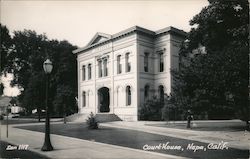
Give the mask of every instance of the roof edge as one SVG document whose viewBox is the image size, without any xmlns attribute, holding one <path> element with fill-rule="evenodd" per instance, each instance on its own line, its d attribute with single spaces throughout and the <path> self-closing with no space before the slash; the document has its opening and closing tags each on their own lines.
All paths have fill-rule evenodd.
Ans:
<svg viewBox="0 0 250 159">
<path fill-rule="evenodd" d="M 83 47 L 72 51 L 74 55 L 88 49 L 94 47 L 98 45 L 103 44 L 109 41 L 117 38 L 124 35 L 135 31 L 139 31 L 147 34 L 153 36 L 158 35 L 169 32 L 172 33 L 174 33 L 183 37 L 184 37 L 188 34 L 184 31 L 171 26 L 155 31 L 155 32 L 145 28 L 138 26 L 134 26 L 129 28 L 112 35 L 98 32 L 95 35 L 87 45 Z M 109 35 L 109 39 L 106 40 L 96 44 L 90 45 L 94 38 L 95 40 L 96 36 L 101 35 L 99 34 L 108 35 Z"/>
</svg>

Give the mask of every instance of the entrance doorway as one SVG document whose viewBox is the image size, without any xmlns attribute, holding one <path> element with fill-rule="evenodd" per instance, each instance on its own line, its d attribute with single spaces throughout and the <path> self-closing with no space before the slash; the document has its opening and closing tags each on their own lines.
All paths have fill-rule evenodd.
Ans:
<svg viewBox="0 0 250 159">
<path fill-rule="evenodd" d="M 98 92 L 98 106 L 99 112 L 108 112 L 110 111 L 109 104 L 110 106 L 110 101 L 109 88 L 105 87 L 103 87 L 99 89 Z"/>
</svg>

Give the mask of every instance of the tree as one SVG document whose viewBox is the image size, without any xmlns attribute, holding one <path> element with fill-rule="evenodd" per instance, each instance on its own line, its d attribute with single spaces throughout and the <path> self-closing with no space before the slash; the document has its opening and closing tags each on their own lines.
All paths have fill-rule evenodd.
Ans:
<svg viewBox="0 0 250 159">
<path fill-rule="evenodd" d="M 191 108 L 196 113 L 200 113 L 205 111 L 209 113 L 210 118 L 217 118 L 221 117 L 228 118 L 240 117 L 248 124 L 249 117 L 248 90 L 248 60 L 249 46 L 248 42 L 249 16 L 249 8 L 247 0 L 235 1 L 209 0 L 209 5 L 202 9 L 200 13 L 193 17 L 189 24 L 193 27 L 188 34 L 187 40 L 183 44 L 180 53 L 181 64 L 179 72 L 173 71 L 175 81 L 174 96 L 177 105 L 183 104 L 186 110 Z"/>
<path fill-rule="evenodd" d="M 38 109 L 39 122 L 40 120 L 40 109 L 42 104 L 44 103 L 42 98 L 44 93 L 43 84 L 43 70 L 42 65 L 44 60 L 46 56 L 45 51 L 46 46 L 48 46 L 48 41 L 46 35 L 38 35 L 35 31 L 27 30 L 22 31 L 14 31 L 14 35 L 12 40 L 13 44 L 13 50 L 9 54 L 7 59 L 8 63 L 6 67 L 5 71 L 13 74 L 15 78 L 11 81 L 11 85 L 17 85 L 21 89 L 21 93 L 20 98 L 21 106 L 25 107 L 28 112 L 31 112 L 32 109 Z"/>
<path fill-rule="evenodd" d="M 8 28 L 0 23 L 0 42 L 1 46 L 0 51 L 1 55 L 0 56 L 1 61 L 0 68 L 1 75 L 3 70 L 7 64 L 7 56 L 8 56 L 10 51 L 12 47 L 12 40 L 10 34 L 9 36 L 9 32 Z"/>
<path fill-rule="evenodd" d="M 20 89 L 21 88 L 27 88 L 27 87 L 29 83 L 29 79 L 31 76 L 33 72 L 39 72 L 43 71 L 42 65 L 44 60 L 46 56 L 45 51 L 46 46 L 48 45 L 47 38 L 45 35 L 39 35 L 34 31 L 29 30 L 25 30 L 23 31 L 14 31 L 13 42 L 14 48 L 10 53 L 8 57 L 8 64 L 6 68 L 8 72 L 13 73 L 14 77 L 13 82 L 12 80 L 11 85 L 18 85 Z"/>
<path fill-rule="evenodd" d="M 164 105 L 164 104 L 160 99 L 155 96 L 153 98 L 146 101 L 140 108 L 140 120 L 154 120 L 152 121 L 162 120 L 162 109 Z"/>
<path fill-rule="evenodd" d="M 77 81 L 76 60 L 75 55 L 72 54 L 72 50 L 77 48 L 66 41 L 49 40 L 44 34 L 38 34 L 34 31 L 28 30 L 23 31 L 14 31 L 13 41 L 14 49 L 10 53 L 8 57 L 8 64 L 6 67 L 6 71 L 13 73 L 15 79 L 10 83 L 13 85 L 17 85 L 22 89 L 21 94 L 19 97 L 22 106 L 26 108 L 29 113 L 33 108 L 38 110 L 39 121 L 40 117 L 41 109 L 44 109 L 45 83 L 45 74 L 43 68 L 43 63 L 46 58 L 50 58 L 53 63 L 53 69 L 50 78 L 49 104 L 55 103 L 53 110 L 55 110 L 53 114 L 59 114 L 55 111 L 63 109 L 63 105 L 57 103 L 65 103 L 69 110 L 75 111 L 75 100 L 71 100 L 76 96 L 77 90 Z"/>
<path fill-rule="evenodd" d="M 54 64 L 55 69 L 52 75 L 52 87 L 51 89 L 55 90 L 53 97 L 54 111 L 59 115 L 68 115 L 73 113 L 77 111 L 76 103 L 75 102 L 75 98 L 77 95 L 77 69 L 76 56 L 71 51 L 77 48 L 66 41 L 57 42 L 59 41 L 52 41 L 51 43 L 53 44 L 54 48 L 52 59 L 54 59 Z"/>
<path fill-rule="evenodd" d="M 8 28 L 0 23 L 0 45 L 1 43 L 0 52 L 0 77 L 1 77 L 7 64 L 7 58 L 12 48 L 12 40 L 10 35 L 9 32 Z M 0 82 L 0 95 L 3 95 L 4 86 L 1 80 Z"/>
<path fill-rule="evenodd" d="M 3 83 L 0 83 L 0 96 L 3 95 L 4 86 Z"/>
<path fill-rule="evenodd" d="M 45 88 L 45 82 L 44 73 L 42 72 L 32 72 L 32 74 L 29 80 L 29 83 L 27 87 L 23 93 L 23 97 L 22 104 L 26 109 L 30 110 L 37 109 L 38 119 L 39 123 L 41 118 L 41 113 L 45 108 Z"/>
</svg>

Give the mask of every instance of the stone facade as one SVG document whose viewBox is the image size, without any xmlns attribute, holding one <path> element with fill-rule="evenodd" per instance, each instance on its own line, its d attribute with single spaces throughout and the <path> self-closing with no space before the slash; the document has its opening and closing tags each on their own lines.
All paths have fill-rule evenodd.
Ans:
<svg viewBox="0 0 250 159">
<path fill-rule="evenodd" d="M 187 34 L 183 31 L 172 27 L 168 27 L 155 32 L 136 26 L 112 35 L 101 33 L 97 33 L 88 44 L 87 46 L 73 51 L 73 53 L 77 54 L 78 68 L 78 101 L 79 113 L 88 114 L 92 111 L 94 114 L 101 113 L 106 113 L 115 114 L 123 120 L 130 121 L 134 121 L 138 120 L 138 115 L 140 107 L 146 99 L 155 95 L 160 98 L 164 98 L 164 94 L 169 94 L 171 91 L 171 87 L 173 84 L 170 69 L 178 69 L 179 64 L 179 60 L 178 54 L 181 42 L 182 42 Z"/>
</svg>

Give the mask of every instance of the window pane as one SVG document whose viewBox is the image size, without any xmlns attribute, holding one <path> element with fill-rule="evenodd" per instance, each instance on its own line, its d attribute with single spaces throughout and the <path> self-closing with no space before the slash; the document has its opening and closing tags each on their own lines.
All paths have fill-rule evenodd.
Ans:
<svg viewBox="0 0 250 159">
<path fill-rule="evenodd" d="M 160 53 L 159 56 L 159 72 L 163 72 L 164 68 L 164 64 L 163 53 Z"/>
<path fill-rule="evenodd" d="M 128 66 L 127 71 L 128 72 L 132 71 L 131 70 L 131 65 L 128 61 L 127 68 Z"/>
<path fill-rule="evenodd" d="M 131 90 L 130 86 L 127 86 L 126 89 L 126 105 L 131 105 Z"/>
<path fill-rule="evenodd" d="M 88 79 L 91 79 L 91 64 L 89 64 L 88 67 Z"/>
<path fill-rule="evenodd" d="M 85 65 L 83 65 L 82 70 L 82 80 L 85 80 L 85 73 L 86 73 L 85 69 Z"/>
<path fill-rule="evenodd" d="M 117 58 L 117 74 L 119 74 L 123 71 L 122 70 L 120 62 L 121 55 L 118 55 Z"/>
<path fill-rule="evenodd" d="M 148 53 L 145 53 L 144 60 L 144 71 L 147 72 L 148 72 Z"/>
<path fill-rule="evenodd" d="M 149 94 L 149 86 L 147 86 L 149 85 L 145 86 L 144 91 L 144 99 L 146 100 L 148 98 Z"/>
<path fill-rule="evenodd" d="M 129 53 L 126 53 L 125 57 L 126 71 L 126 72 L 130 72 L 131 68 L 131 66 L 129 60 Z"/>
<path fill-rule="evenodd" d="M 103 62 L 104 70 L 104 76 L 107 76 L 108 74 L 107 63 L 107 59 L 104 59 L 104 64 Z"/>
<path fill-rule="evenodd" d="M 102 61 L 100 61 L 102 60 L 98 61 L 98 65 L 99 77 L 102 77 Z"/>
<path fill-rule="evenodd" d="M 85 107 L 86 105 L 86 94 L 85 90 L 82 94 L 82 106 Z"/>
</svg>

